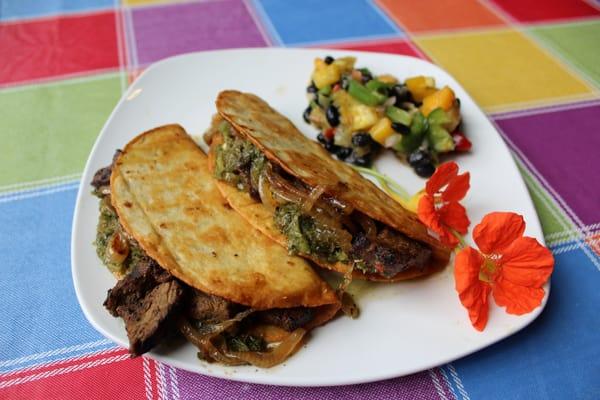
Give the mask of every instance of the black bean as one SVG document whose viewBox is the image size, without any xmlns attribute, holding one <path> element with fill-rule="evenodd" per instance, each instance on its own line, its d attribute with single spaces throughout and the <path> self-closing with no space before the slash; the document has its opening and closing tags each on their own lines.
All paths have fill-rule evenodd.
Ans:
<svg viewBox="0 0 600 400">
<path fill-rule="evenodd" d="M 337 156 L 340 160 L 344 160 L 349 157 L 352 153 L 352 148 L 348 147 L 339 147 L 336 154 Z"/>
<path fill-rule="evenodd" d="M 411 99 L 411 95 L 406 86 L 401 84 L 398 84 L 393 86 L 392 91 L 392 96 L 393 94 L 396 98 L 396 102 L 395 103 L 398 107 L 401 103 L 406 102 L 410 102 L 412 98 Z"/>
<path fill-rule="evenodd" d="M 338 109 L 333 105 L 329 105 L 329 106 L 326 111 L 326 116 L 327 120 L 331 127 L 335 127 L 339 125 L 340 121 L 339 119 L 340 117 Z"/>
<path fill-rule="evenodd" d="M 423 150 L 417 150 L 415 151 L 409 155 L 408 160 L 409 164 L 415 168 L 420 165 L 432 164 L 432 161 L 431 156 L 427 151 Z"/>
<path fill-rule="evenodd" d="M 335 154 L 338 150 L 339 146 L 335 145 L 332 139 L 331 141 L 327 141 L 324 145 L 324 148 L 329 152 Z"/>
<path fill-rule="evenodd" d="M 332 56 L 326 56 L 324 60 L 325 63 L 328 64 L 329 64 L 333 63 L 334 59 Z"/>
<path fill-rule="evenodd" d="M 408 134 L 410 131 L 409 127 L 406 126 L 400 123 L 392 122 L 391 126 L 393 130 L 399 133 L 404 134 Z"/>
<path fill-rule="evenodd" d="M 358 132 L 353 135 L 352 140 L 352 144 L 356 146 L 361 147 L 366 146 L 370 144 L 372 140 L 370 134 L 366 132 Z"/>
<path fill-rule="evenodd" d="M 458 107 L 460 107 L 461 103 L 460 99 L 458 98 L 455 99 Z"/>
<path fill-rule="evenodd" d="M 306 88 L 307 93 L 314 93 L 318 92 L 318 89 L 314 83 L 315 82 L 311 82 L 311 84 Z"/>
<path fill-rule="evenodd" d="M 327 140 L 322 132 L 320 132 L 317 136 L 317 141 L 322 144 L 324 144 L 328 141 Z"/>
<path fill-rule="evenodd" d="M 436 169 L 432 163 L 429 163 L 425 164 L 421 164 L 414 167 L 416 174 L 422 177 L 426 178 L 430 177 L 434 173 Z"/>
<path fill-rule="evenodd" d="M 312 110 L 311 106 L 308 106 L 305 110 L 303 114 L 303 119 L 306 121 L 304 122 L 310 123 L 310 115 Z"/>
<path fill-rule="evenodd" d="M 352 163 L 358 166 L 365 167 L 367 167 L 371 165 L 371 158 L 370 154 L 365 154 L 365 155 L 358 157 L 352 155 L 352 157 L 348 160 Z"/>
</svg>

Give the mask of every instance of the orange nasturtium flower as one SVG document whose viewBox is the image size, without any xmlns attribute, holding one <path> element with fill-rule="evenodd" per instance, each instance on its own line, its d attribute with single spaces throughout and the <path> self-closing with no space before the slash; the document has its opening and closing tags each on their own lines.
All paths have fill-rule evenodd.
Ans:
<svg viewBox="0 0 600 400">
<path fill-rule="evenodd" d="M 465 196 L 469 188 L 470 175 L 468 172 L 458 175 L 458 165 L 454 162 L 447 162 L 439 166 L 426 184 L 425 191 L 419 201 L 417 212 L 420 221 L 439 237 L 442 242 L 455 247 L 459 242 L 453 231 L 465 235 L 470 223 L 465 208 L 459 203 Z"/>
<path fill-rule="evenodd" d="M 472 325 L 479 331 L 483 330 L 487 324 L 489 308 L 488 298 L 490 291 L 497 305 L 506 308 L 507 313 L 517 315 L 527 314 L 540 305 L 544 295 L 543 286 L 553 272 L 554 262 L 552 253 L 535 239 L 530 237 L 524 237 L 525 223 L 521 215 L 509 212 L 494 212 L 486 215 L 473 231 L 473 238 L 480 251 L 470 247 L 464 248 L 457 253 L 455 261 L 455 286 L 462 304 L 468 311 Z"/>
</svg>

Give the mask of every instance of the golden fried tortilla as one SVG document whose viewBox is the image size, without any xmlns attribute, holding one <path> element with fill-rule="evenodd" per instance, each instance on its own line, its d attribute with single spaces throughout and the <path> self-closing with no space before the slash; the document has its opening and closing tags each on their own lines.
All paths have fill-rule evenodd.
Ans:
<svg viewBox="0 0 600 400">
<path fill-rule="evenodd" d="M 319 144 L 307 138 L 285 117 L 272 108 L 263 100 L 252 94 L 229 90 L 220 93 L 216 101 L 217 112 L 233 126 L 237 133 L 254 144 L 273 163 L 280 166 L 288 173 L 311 187 L 325 186 L 325 192 L 375 220 L 389 226 L 413 239 L 426 244 L 432 249 L 432 263 L 421 271 L 404 271 L 390 278 L 373 275 L 366 276 L 358 271 L 354 276 L 383 281 L 396 281 L 427 275 L 446 266 L 450 256 L 450 249 L 428 234 L 427 229 L 413 212 L 408 211 L 348 165 L 332 158 Z M 271 223 L 266 223 L 267 215 L 273 215 L 268 211 L 259 210 L 263 206 L 246 194 L 221 183 L 220 188 L 230 204 L 258 229 L 275 240 L 285 245 L 286 240 Z M 345 271 L 349 267 L 339 264 L 330 264 L 311 258 L 321 266 L 338 271 Z"/>
<path fill-rule="evenodd" d="M 207 157 L 179 125 L 168 125 L 145 132 L 128 143 L 116 162 L 111 177 L 111 193 L 112 203 L 125 230 L 137 240 L 142 248 L 165 269 L 185 283 L 202 291 L 257 309 L 282 308 L 302 306 L 315 307 L 328 305 L 312 324 L 324 322 L 332 317 L 339 308 L 339 300 L 335 293 L 312 269 L 304 259 L 288 255 L 286 250 L 255 230 L 230 207 L 220 194 L 207 167 Z"/>
</svg>

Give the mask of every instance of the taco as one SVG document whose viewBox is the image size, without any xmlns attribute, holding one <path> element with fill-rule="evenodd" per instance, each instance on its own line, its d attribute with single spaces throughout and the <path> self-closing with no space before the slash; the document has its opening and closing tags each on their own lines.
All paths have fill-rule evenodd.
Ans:
<svg viewBox="0 0 600 400">
<path fill-rule="evenodd" d="M 251 364 L 262 367 L 268 367 L 281 363 L 299 348 L 307 331 L 330 320 L 340 308 L 340 301 L 337 295 L 303 259 L 291 256 L 279 245 L 257 232 L 228 205 L 218 190 L 208 170 L 207 157 L 179 125 L 167 125 L 141 134 L 126 145 L 122 152 L 118 153 L 111 167 L 98 171 L 93 182 L 95 192 L 101 199 L 101 215 L 97 241 L 98 253 L 117 275 L 122 277 L 110 291 L 104 304 L 112 314 L 124 320 L 132 355 L 138 355 L 167 340 L 168 336 L 180 333 L 199 348 L 199 357 L 229 365 Z"/>
<path fill-rule="evenodd" d="M 222 91 L 216 101 L 217 113 L 205 135 L 205 140 L 210 146 L 209 167 L 218 181 L 218 186 L 230 205 L 256 228 L 274 240 L 288 248 L 289 252 L 309 259 L 323 267 L 343 273 L 353 270 L 354 277 L 377 281 L 397 281 L 424 276 L 447 266 L 451 250 L 430 234 L 414 213 L 407 210 L 349 166 L 332 158 L 323 148 L 303 135 L 289 120 L 255 95 L 233 91 Z"/>
</svg>

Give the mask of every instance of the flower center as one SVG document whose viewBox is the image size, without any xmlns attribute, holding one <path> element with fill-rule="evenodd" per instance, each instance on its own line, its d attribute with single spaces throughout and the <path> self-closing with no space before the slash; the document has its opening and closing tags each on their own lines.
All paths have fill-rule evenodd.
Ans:
<svg viewBox="0 0 600 400">
<path fill-rule="evenodd" d="M 485 257 L 485 258 L 479 273 L 479 278 L 480 280 L 488 283 L 492 283 L 498 271 L 498 266 L 493 262 L 497 257 L 492 256 L 490 257 Z"/>
</svg>

